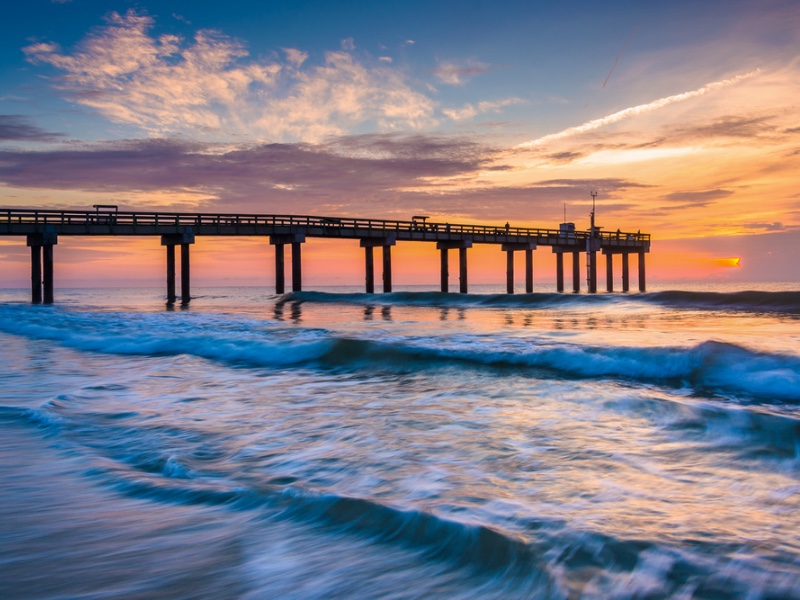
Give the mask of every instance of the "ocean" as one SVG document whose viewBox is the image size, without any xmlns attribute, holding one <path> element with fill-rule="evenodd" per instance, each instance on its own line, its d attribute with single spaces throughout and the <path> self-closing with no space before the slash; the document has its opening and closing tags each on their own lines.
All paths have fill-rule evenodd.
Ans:
<svg viewBox="0 0 800 600">
<path fill-rule="evenodd" d="M 662 286 L 644 294 L 503 294 L 488 286 L 469 296 L 411 289 L 390 294 L 365 295 L 351 287 L 275 295 L 265 288 L 198 288 L 189 308 L 166 310 L 162 289 L 56 289 L 56 306 L 30 306 L 26 290 L 0 290 L 0 597 L 5 599 L 530 598 L 800 598 L 800 293 L 796 284 L 743 286 Z"/>
</svg>

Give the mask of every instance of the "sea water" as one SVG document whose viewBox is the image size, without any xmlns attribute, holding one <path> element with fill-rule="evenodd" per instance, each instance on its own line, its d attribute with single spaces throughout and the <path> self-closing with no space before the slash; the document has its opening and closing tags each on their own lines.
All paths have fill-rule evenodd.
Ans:
<svg viewBox="0 0 800 600">
<path fill-rule="evenodd" d="M 757 290 L 676 291 L 680 286 L 642 294 L 444 294 L 416 290 L 370 296 L 341 288 L 276 296 L 261 288 L 199 288 L 188 309 L 165 310 L 163 290 L 58 290 L 55 306 L 30 306 L 24 290 L 0 290 L 0 598 L 84 598 L 800 598 L 800 293 L 795 285 L 760 286 Z"/>
</svg>

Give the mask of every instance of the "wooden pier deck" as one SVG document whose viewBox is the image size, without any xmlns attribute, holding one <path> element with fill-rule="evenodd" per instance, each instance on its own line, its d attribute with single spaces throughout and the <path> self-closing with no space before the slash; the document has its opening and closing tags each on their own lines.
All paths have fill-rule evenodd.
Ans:
<svg viewBox="0 0 800 600">
<path fill-rule="evenodd" d="M 573 291 L 580 291 L 579 262 L 581 252 L 586 256 L 588 292 L 596 292 L 596 252 L 607 256 L 607 291 L 613 291 L 612 262 L 614 255 L 621 255 L 623 263 L 623 292 L 629 289 L 628 256 L 635 253 L 639 259 L 639 290 L 645 291 L 644 254 L 650 251 L 650 234 L 602 230 L 578 231 L 566 223 L 556 229 L 432 222 L 421 216 L 406 220 L 391 220 L 320 216 L 119 211 L 113 206 L 97 205 L 94 210 L 60 210 L 0 208 L 0 236 L 26 236 L 28 246 L 32 247 L 32 302 L 53 302 L 52 278 L 53 250 L 59 236 L 161 236 L 161 244 L 167 248 L 167 302 L 175 302 L 175 246 L 181 246 L 182 303 L 189 302 L 189 248 L 198 236 L 267 237 L 276 248 L 276 293 L 284 293 L 284 245 L 292 245 L 292 290 L 299 291 L 302 287 L 300 247 L 309 238 L 336 238 L 357 240 L 365 250 L 366 290 L 374 293 L 374 271 L 373 248 L 383 248 L 383 292 L 391 292 L 391 248 L 399 242 L 410 241 L 435 243 L 441 254 L 441 290 L 447 292 L 448 250 L 459 249 L 460 292 L 467 293 L 467 250 L 474 244 L 498 244 L 507 254 L 508 292 L 513 293 L 513 261 L 516 250 L 526 252 L 526 291 L 532 291 L 532 253 L 538 246 L 549 246 L 557 256 L 557 291 L 563 291 L 563 255 L 569 253 L 573 258 Z"/>
</svg>

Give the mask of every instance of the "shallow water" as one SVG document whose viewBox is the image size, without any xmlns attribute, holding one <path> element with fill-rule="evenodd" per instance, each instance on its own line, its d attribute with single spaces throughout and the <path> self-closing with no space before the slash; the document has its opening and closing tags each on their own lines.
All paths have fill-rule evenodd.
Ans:
<svg viewBox="0 0 800 600">
<path fill-rule="evenodd" d="M 158 290 L 61 290 L 55 307 L 28 306 L 23 292 L 0 292 L 0 596 L 11 598 L 277 598 L 548 598 L 800 598 L 800 294 L 785 286 L 752 292 L 661 292 L 625 295 L 446 295 L 424 291 L 368 295 L 339 290 L 271 296 L 266 290 L 249 288 L 201 290 L 188 310 L 165 311 Z"/>
</svg>

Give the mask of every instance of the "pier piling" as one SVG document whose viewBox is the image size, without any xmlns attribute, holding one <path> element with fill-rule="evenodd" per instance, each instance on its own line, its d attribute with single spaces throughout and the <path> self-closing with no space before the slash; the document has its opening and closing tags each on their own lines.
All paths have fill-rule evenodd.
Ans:
<svg viewBox="0 0 800 600">
<path fill-rule="evenodd" d="M 28 244 L 31 249 L 31 300 L 32 304 L 42 304 L 42 246 L 39 244 L 31 244 L 29 240 Z"/>
<path fill-rule="evenodd" d="M 292 291 L 297 292 L 302 291 L 302 271 L 301 248 L 302 242 L 296 241 L 292 243 Z"/>
<path fill-rule="evenodd" d="M 629 255 L 626 251 L 622 255 L 622 292 L 629 292 Z"/>
<path fill-rule="evenodd" d="M 194 230 L 190 227 L 184 227 L 182 233 L 161 235 L 161 245 L 166 247 L 167 305 L 173 305 L 176 301 L 176 272 L 175 249 L 176 245 L 181 245 L 181 304 L 185 306 L 189 304 L 191 298 L 190 291 L 190 254 L 189 246 L 195 242 Z"/>
<path fill-rule="evenodd" d="M 285 294 L 285 245 L 282 243 L 275 243 L 275 282 L 276 294 Z"/>
<path fill-rule="evenodd" d="M 577 231 L 573 223 L 561 223 L 558 229 L 471 224 L 434 223 L 421 216 L 412 217 L 411 221 L 289 215 L 186 213 L 129 211 L 98 205 L 95 209 L 112 208 L 113 212 L 103 211 L 0 208 L 0 236 L 27 236 L 27 244 L 31 249 L 31 302 L 37 304 L 54 302 L 54 248 L 58 236 L 161 236 L 161 244 L 166 247 L 167 303 L 173 305 L 180 296 L 183 306 L 191 301 L 191 283 L 190 254 L 195 235 L 268 237 L 275 250 L 275 292 L 282 295 L 286 290 L 286 269 L 291 268 L 292 291 L 302 291 L 302 246 L 307 237 L 358 240 L 365 249 L 365 288 L 369 294 L 375 291 L 375 246 L 383 249 L 383 292 L 391 292 L 393 288 L 391 247 L 398 241 L 435 243 L 440 253 L 440 290 L 449 292 L 449 250 L 459 249 L 459 292 L 468 293 L 468 250 L 474 243 L 499 246 L 506 252 L 506 291 L 511 294 L 515 291 L 514 252 L 525 250 L 525 293 L 533 293 L 533 252 L 538 245 L 551 247 L 556 256 L 556 286 L 559 293 L 565 289 L 565 253 L 572 253 L 573 293 L 581 292 L 581 254 L 585 254 L 587 284 L 590 292 L 597 292 L 597 253 L 606 254 L 607 291 L 613 292 L 613 254 L 622 254 L 622 291 L 630 290 L 630 254 L 638 253 L 639 291 L 646 291 L 645 254 L 650 251 L 651 237 L 648 233 L 608 232 L 594 225 L 593 209 L 591 230 Z M 180 260 L 181 288 L 176 290 L 176 260 Z M 286 247 L 291 244 L 291 267 L 286 266 Z M 176 245 L 181 245 L 181 258 L 176 258 Z"/>
<path fill-rule="evenodd" d="M 533 287 L 533 251 L 536 247 L 536 242 L 525 242 L 521 243 L 506 243 L 502 244 L 501 249 L 507 253 L 507 293 L 514 294 L 514 251 L 525 251 L 525 257 L 526 293 L 532 293 Z M 563 270 L 562 272 L 562 288 L 563 286 Z"/>
<path fill-rule="evenodd" d="M 189 304 L 191 299 L 190 290 L 190 243 L 181 243 L 181 305 L 185 306 Z"/>
<path fill-rule="evenodd" d="M 382 275 L 383 281 L 383 289 L 384 293 L 392 293 L 392 273 L 391 250 L 391 244 L 385 244 L 382 246 L 383 254 L 383 271 Z"/>
<path fill-rule="evenodd" d="M 564 267 L 563 252 L 558 251 L 560 252 L 556 252 L 556 282 L 557 292 L 562 293 L 564 292 Z"/>
<path fill-rule="evenodd" d="M 638 252 L 639 288 L 639 292 L 645 292 L 646 290 L 645 260 L 645 252 L 641 251 Z"/>
<path fill-rule="evenodd" d="M 305 233 L 280 233 L 269 236 L 269 244 L 275 246 L 275 282 L 276 294 L 281 294 L 285 293 L 285 244 L 291 244 L 292 248 L 292 261 L 291 265 L 292 275 L 292 291 L 302 291 L 302 274 L 301 245 L 305 242 L 306 238 Z"/>
</svg>

